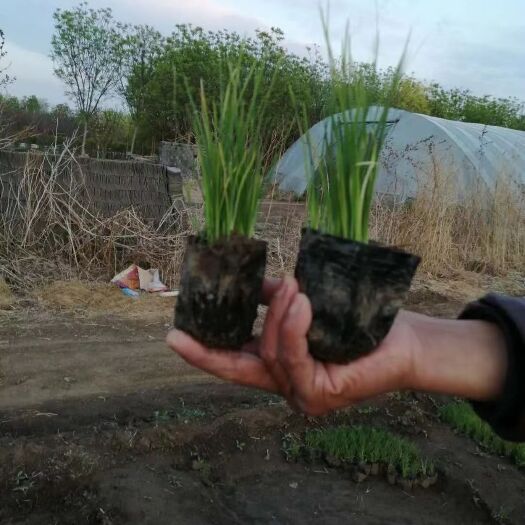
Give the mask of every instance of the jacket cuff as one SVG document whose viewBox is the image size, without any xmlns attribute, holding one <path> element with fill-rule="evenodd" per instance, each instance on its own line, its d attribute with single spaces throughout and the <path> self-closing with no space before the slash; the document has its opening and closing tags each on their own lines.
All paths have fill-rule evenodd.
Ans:
<svg viewBox="0 0 525 525">
<path fill-rule="evenodd" d="M 497 400 L 484 402 L 471 401 L 474 410 L 480 417 L 490 424 L 494 431 L 504 439 L 514 441 L 520 441 L 525 440 L 525 300 L 496 294 L 489 294 L 480 300 L 469 304 L 459 317 L 460 319 L 479 320 L 490 322 L 497 325 L 503 333 L 506 343 L 508 355 L 508 366 L 502 394 Z"/>
</svg>

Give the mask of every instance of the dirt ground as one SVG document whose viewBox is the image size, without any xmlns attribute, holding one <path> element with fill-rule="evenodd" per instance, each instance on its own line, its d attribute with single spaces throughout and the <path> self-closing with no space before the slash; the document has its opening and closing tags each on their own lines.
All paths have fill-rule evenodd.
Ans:
<svg viewBox="0 0 525 525">
<path fill-rule="evenodd" d="M 190 368 L 166 348 L 164 338 L 171 321 L 173 299 L 148 298 L 140 303 L 119 296 L 105 286 L 56 284 L 0 312 L 0 524 L 174 524 L 291 523 L 432 524 L 525 523 L 525 474 L 506 459 L 486 455 L 473 441 L 455 434 L 437 419 L 435 404 L 441 400 L 413 393 L 393 394 L 323 419 L 304 418 L 291 412 L 278 398 L 216 381 Z M 282 440 L 307 428 L 335 422 L 378 425 L 410 438 L 439 466 L 439 481 L 433 488 L 407 491 L 379 477 L 356 483 L 347 472 L 320 462 L 287 462 Z M 482 294 L 487 287 L 508 292 L 511 285 L 471 274 L 445 281 L 419 279 L 406 307 L 433 315 L 455 316 L 466 301 Z M 512 281 L 512 291 L 521 293 L 520 283 Z"/>
</svg>

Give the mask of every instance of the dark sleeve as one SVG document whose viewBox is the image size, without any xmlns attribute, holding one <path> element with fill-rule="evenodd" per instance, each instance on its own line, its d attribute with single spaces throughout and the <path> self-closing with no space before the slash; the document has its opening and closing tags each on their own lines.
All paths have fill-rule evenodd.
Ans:
<svg viewBox="0 0 525 525">
<path fill-rule="evenodd" d="M 496 294 L 489 294 L 478 301 L 469 304 L 461 315 L 460 319 L 482 320 L 494 323 L 501 329 L 506 340 L 508 353 L 508 368 L 503 393 L 499 399 L 489 402 L 471 402 L 477 414 L 491 425 L 495 432 L 504 439 L 514 441 L 525 441 L 525 298 L 517 298 Z"/>
</svg>

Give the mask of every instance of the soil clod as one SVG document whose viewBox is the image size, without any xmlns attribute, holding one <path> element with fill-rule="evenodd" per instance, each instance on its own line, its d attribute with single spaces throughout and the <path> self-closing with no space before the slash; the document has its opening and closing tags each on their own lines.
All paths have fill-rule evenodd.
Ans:
<svg viewBox="0 0 525 525">
<path fill-rule="evenodd" d="M 175 326 L 193 336 L 207 346 L 214 348 L 238 349 L 251 339 L 253 325 L 257 314 L 265 268 L 267 242 L 234 236 L 226 240 L 209 245 L 202 237 L 189 237 L 182 274 L 180 294 L 176 303 Z"/>
<path fill-rule="evenodd" d="M 296 274 L 300 288 L 310 299 L 313 311 L 313 319 L 308 336 L 310 353 L 318 360 L 343 363 L 367 354 L 378 346 L 390 329 L 397 313 L 410 287 L 411 282 L 420 261 L 419 257 L 402 251 L 373 244 L 366 244 L 343 239 L 305 228 L 302 236 L 296 268 Z"/>
</svg>

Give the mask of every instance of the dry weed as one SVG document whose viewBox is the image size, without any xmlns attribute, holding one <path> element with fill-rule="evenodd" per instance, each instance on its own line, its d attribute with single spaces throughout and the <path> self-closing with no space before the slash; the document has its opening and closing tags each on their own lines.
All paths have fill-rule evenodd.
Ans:
<svg viewBox="0 0 525 525">
<path fill-rule="evenodd" d="M 11 308 L 15 302 L 15 298 L 9 286 L 4 279 L 0 276 L 0 310 L 7 309 Z"/>
<path fill-rule="evenodd" d="M 85 206 L 82 197 L 82 181 L 73 178 L 75 159 L 67 146 L 59 156 L 28 155 L 26 166 L 8 207 L 0 217 L 0 273 L 13 289 L 39 288 L 39 294 L 43 293 L 42 285 L 51 281 L 108 281 L 116 273 L 132 263 L 159 268 L 162 280 L 171 287 L 177 286 L 187 236 L 202 229 L 202 210 L 198 207 L 190 208 L 180 201 L 173 204 L 159 223 L 153 225 L 133 209 L 125 209 L 110 217 L 104 217 Z M 397 246 L 419 254 L 423 260 L 418 274 L 426 279 L 444 277 L 457 284 L 469 274 L 491 276 L 492 280 L 483 282 L 479 289 L 489 287 L 518 294 L 524 289 L 523 278 L 525 271 L 525 197 L 500 180 L 490 193 L 485 189 L 471 191 L 473 197 L 459 205 L 453 175 L 436 171 L 411 202 L 394 202 L 378 198 L 372 211 L 371 237 L 387 245 Z M 262 203 L 256 236 L 269 242 L 267 273 L 272 276 L 293 273 L 305 212 L 304 203 L 280 200 L 271 196 Z M 64 290 L 59 282 L 52 297 L 41 295 L 42 301 L 54 308 L 98 308 L 107 303 L 108 297 L 115 297 L 114 312 L 133 303 L 117 290 L 93 289 L 87 285 L 87 293 L 78 298 L 74 289 Z M 0 304 L 11 305 L 6 294 L 5 287 L 0 286 Z M 474 295 L 477 289 L 460 294 L 462 300 Z M 98 307 L 94 295 L 101 298 Z"/>
<path fill-rule="evenodd" d="M 111 217 L 105 217 L 89 208 L 82 198 L 82 181 L 74 176 L 75 159 L 67 146 L 59 156 L 28 155 L 26 164 L 16 187 L 4 190 L 10 197 L 8 206 L 0 218 L 0 272 L 14 287 L 22 289 L 31 287 L 53 279 L 69 279 L 74 278 L 108 280 L 116 273 L 132 262 L 159 269 L 164 282 L 173 287 L 177 281 L 186 236 L 192 231 L 191 211 L 178 202 L 168 209 L 162 219 L 156 224 L 144 219 L 133 208 L 123 210 Z"/>
<path fill-rule="evenodd" d="M 77 311 L 85 315 L 100 315 L 107 314 L 120 315 L 125 314 L 128 318 L 137 316 L 143 319 L 159 318 L 170 320 L 173 314 L 175 299 L 173 298 L 144 293 L 137 298 L 131 298 L 123 295 L 120 289 L 112 284 L 71 280 L 73 281 L 57 281 L 46 284 L 34 290 L 33 295 L 43 306 L 57 310 Z"/>
<path fill-rule="evenodd" d="M 260 217 L 257 228 L 257 237 L 268 241 L 267 270 L 267 276 L 279 277 L 285 274 L 293 274 L 295 266 L 301 233 L 301 228 L 305 219 L 305 208 L 302 203 L 298 203 L 267 200 L 261 205 Z"/>
<path fill-rule="evenodd" d="M 502 177 L 490 191 L 487 187 L 471 188 L 467 198 L 458 201 L 458 189 L 455 185 L 456 178 L 453 173 L 446 174 L 436 171 L 427 184 L 420 187 L 415 199 L 405 202 L 397 202 L 383 198 L 377 199 L 372 212 L 372 237 L 387 245 L 397 246 L 416 253 L 422 257 L 420 273 L 440 277 L 449 277 L 458 272 L 473 271 L 484 274 L 504 276 L 512 272 L 525 272 L 525 196 L 518 193 Z"/>
</svg>

